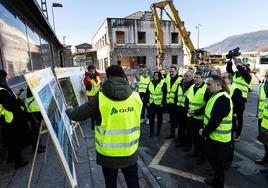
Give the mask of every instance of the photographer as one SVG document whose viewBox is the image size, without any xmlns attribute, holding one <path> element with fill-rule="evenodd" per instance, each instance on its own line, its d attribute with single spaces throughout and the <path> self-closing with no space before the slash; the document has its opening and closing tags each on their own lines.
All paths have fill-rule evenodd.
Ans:
<svg viewBox="0 0 268 188">
<path fill-rule="evenodd" d="M 94 97 L 99 91 L 101 87 L 101 80 L 99 74 L 96 70 L 95 66 L 93 65 L 89 65 L 85 74 L 84 83 L 84 84 L 86 88 L 86 94 L 89 101 L 93 99 Z M 95 119 L 96 118 L 92 117 L 91 122 L 91 128 L 94 129 L 95 125 Z"/>
<path fill-rule="evenodd" d="M 226 57 L 231 59 L 227 63 L 226 71 L 231 74 L 232 74 L 233 78 L 232 84 L 230 90 L 230 95 L 232 99 L 233 103 L 234 111 L 233 125 L 235 128 L 236 135 L 235 136 L 234 141 L 238 142 L 239 140 L 240 142 L 240 137 L 243 125 L 243 113 L 245 108 L 245 104 L 247 101 L 247 97 L 249 89 L 249 85 L 251 81 L 250 68 L 246 65 L 242 63 L 240 59 L 237 59 L 237 56 L 240 55 L 239 50 L 238 52 L 229 54 Z M 234 72 L 232 68 L 232 61 L 233 59 L 237 70 L 237 71 Z"/>
</svg>

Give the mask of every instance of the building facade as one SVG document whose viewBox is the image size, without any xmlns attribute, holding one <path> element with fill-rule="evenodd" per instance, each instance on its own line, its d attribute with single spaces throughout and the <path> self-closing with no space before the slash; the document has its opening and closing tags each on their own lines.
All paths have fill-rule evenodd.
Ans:
<svg viewBox="0 0 268 188">
<path fill-rule="evenodd" d="M 117 64 L 126 67 L 134 68 L 136 66 L 142 64 L 152 68 L 156 68 L 157 47 L 156 32 L 153 19 L 150 12 L 138 12 L 125 18 L 107 18 L 94 36 L 92 40 L 93 49 L 97 51 L 98 68 L 103 70 L 110 65 Z M 180 38 L 176 29 L 171 21 L 163 21 L 162 27 L 164 34 L 164 41 L 166 49 L 164 64 L 164 67 L 169 67 L 170 65 L 183 66 L 184 54 L 182 43 Z"/>
<path fill-rule="evenodd" d="M 23 74 L 35 70 L 37 70 L 52 66 L 64 66 L 64 52 L 63 47 L 57 38 L 48 21 L 44 15 L 37 1 L 35 0 L 0 0 L 0 69 L 4 69 L 9 75 L 9 83 L 11 86 L 20 84 L 20 83 L 24 82 Z"/>
<path fill-rule="evenodd" d="M 97 66 L 97 59 L 96 52 L 93 48 L 92 50 L 92 45 L 91 45 L 87 43 L 82 43 L 82 44 L 75 46 L 75 52 L 71 55 L 73 55 L 73 62 L 74 66 L 84 66 L 93 65 Z"/>
</svg>

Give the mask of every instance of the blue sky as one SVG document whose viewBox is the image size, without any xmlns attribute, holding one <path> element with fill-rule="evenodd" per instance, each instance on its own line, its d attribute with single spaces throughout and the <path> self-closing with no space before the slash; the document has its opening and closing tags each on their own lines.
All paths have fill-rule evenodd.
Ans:
<svg viewBox="0 0 268 188">
<path fill-rule="evenodd" d="M 268 13 L 267 15 L 268 0 L 174 0 L 175 7 L 179 10 L 179 14 L 182 20 L 184 19 L 187 30 L 191 32 L 191 38 L 195 46 L 197 42 L 197 31 L 196 26 L 201 23 L 200 32 L 200 42 L 199 47 L 205 47 L 220 41 L 230 36 L 255 31 L 268 29 Z M 95 1 L 91 0 L 47 0 L 49 15 L 51 24 L 52 26 L 51 9 L 52 2 L 63 4 L 63 8 L 54 8 L 56 31 L 58 38 L 62 41 L 63 36 L 66 36 L 66 44 L 77 45 L 84 42 L 91 43 L 92 38 L 107 17 L 121 18 L 138 11 L 150 11 L 150 4 L 159 1 L 149 0 L 99 0 Z"/>
</svg>

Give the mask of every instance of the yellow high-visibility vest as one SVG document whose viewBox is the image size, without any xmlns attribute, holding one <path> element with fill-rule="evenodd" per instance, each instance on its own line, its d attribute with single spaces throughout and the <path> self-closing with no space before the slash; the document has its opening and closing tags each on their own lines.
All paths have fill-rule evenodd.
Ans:
<svg viewBox="0 0 268 188">
<path fill-rule="evenodd" d="M 261 126 L 262 127 L 268 130 L 268 107 L 267 103 L 265 103 L 265 107 L 264 107 L 262 119 Z"/>
<path fill-rule="evenodd" d="M 149 102 L 150 104 L 154 103 L 156 105 L 160 105 L 162 104 L 163 94 L 162 89 L 164 82 L 162 79 L 157 85 L 154 89 L 154 84 L 151 82 L 150 81 L 149 87 L 150 95 Z"/>
<path fill-rule="evenodd" d="M 5 122 L 9 124 L 10 123 L 13 121 L 14 115 L 13 117 L 13 112 L 9 111 L 4 108 L 2 104 L 0 104 L 0 117 L 3 116 L 4 116 Z M 8 93 L 9 91 L 4 88 L 0 87 L 0 90 L 6 90 Z"/>
<path fill-rule="evenodd" d="M 233 94 L 235 89 L 239 89 L 242 93 L 242 97 L 246 99 L 247 99 L 248 92 L 249 88 L 249 83 L 248 85 L 242 76 L 237 77 L 236 74 L 234 74 L 232 84 L 230 88 L 230 96 L 232 97 Z"/>
<path fill-rule="evenodd" d="M 27 108 L 27 112 L 31 113 L 36 112 L 40 112 L 40 109 L 38 104 L 34 98 L 33 96 L 31 97 L 25 98 L 25 105 Z"/>
<path fill-rule="evenodd" d="M 227 92 L 220 92 L 215 95 L 212 96 L 207 103 L 205 110 L 204 125 L 206 127 L 211 117 L 211 112 L 214 106 L 216 100 L 220 97 L 224 95 L 229 99 L 230 103 L 230 110 L 229 114 L 225 117 L 223 119 L 217 129 L 210 133 L 209 137 L 213 140 L 226 143 L 227 142 L 231 141 L 232 125 L 233 110 L 233 106 L 231 98 L 228 94 Z"/>
<path fill-rule="evenodd" d="M 180 106 L 185 107 L 185 102 L 187 94 L 188 95 L 190 87 L 183 93 L 183 91 L 181 85 L 178 85 L 177 99 L 178 99 L 177 105 Z"/>
<path fill-rule="evenodd" d="M 129 156 L 136 152 L 139 144 L 140 132 L 140 119 L 142 107 L 142 102 L 138 93 L 134 91 L 126 100 L 120 101 L 114 101 L 105 96 L 102 92 L 99 92 L 99 107 L 102 121 L 100 126 L 95 126 L 95 136 L 96 148 L 97 152 L 105 156 L 120 157 Z"/>
<path fill-rule="evenodd" d="M 101 81 L 99 76 L 96 76 L 97 82 L 97 83 L 93 80 L 95 79 L 91 79 L 91 83 L 92 87 L 90 91 L 86 91 L 86 95 L 90 97 L 92 97 L 96 95 L 99 91 L 100 89 L 100 85 Z"/>
<path fill-rule="evenodd" d="M 150 76 L 144 77 L 142 74 L 140 77 L 140 80 L 138 84 L 138 92 L 141 93 L 146 93 L 147 88 L 150 82 Z"/>
<path fill-rule="evenodd" d="M 181 76 L 180 78 L 179 76 L 175 82 L 174 82 L 172 86 L 171 85 L 171 78 L 169 74 L 166 78 L 167 92 L 167 104 L 174 104 L 175 100 L 174 101 L 176 91 L 178 86 L 178 84 L 180 84 L 182 80 Z"/>
<path fill-rule="evenodd" d="M 194 83 L 189 89 L 189 91 L 187 95 L 188 101 L 189 99 L 189 109 L 193 110 L 197 110 L 205 106 L 206 104 L 204 100 L 204 96 L 207 88 L 205 83 L 200 89 L 199 87 L 195 94 L 194 93 L 194 85 L 195 87 Z M 204 115 L 200 115 L 198 116 L 194 115 L 193 117 L 196 119 L 202 120 L 204 119 Z"/>
<path fill-rule="evenodd" d="M 258 118 L 261 119 L 262 119 L 263 115 L 263 110 L 264 112 L 265 105 L 267 102 L 267 100 L 266 95 L 264 89 L 265 80 L 264 79 L 264 83 L 261 83 L 258 88 L 258 97 L 259 95 L 258 104 Z"/>
</svg>

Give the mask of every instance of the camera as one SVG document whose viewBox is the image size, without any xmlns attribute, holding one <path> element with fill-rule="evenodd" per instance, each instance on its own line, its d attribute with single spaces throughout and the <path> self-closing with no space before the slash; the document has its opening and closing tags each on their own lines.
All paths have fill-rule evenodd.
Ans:
<svg viewBox="0 0 268 188">
<path fill-rule="evenodd" d="M 238 56 L 242 53 L 239 52 L 240 48 L 238 47 L 232 50 L 230 50 L 226 56 L 227 59 L 233 59 L 233 58 Z"/>
</svg>

